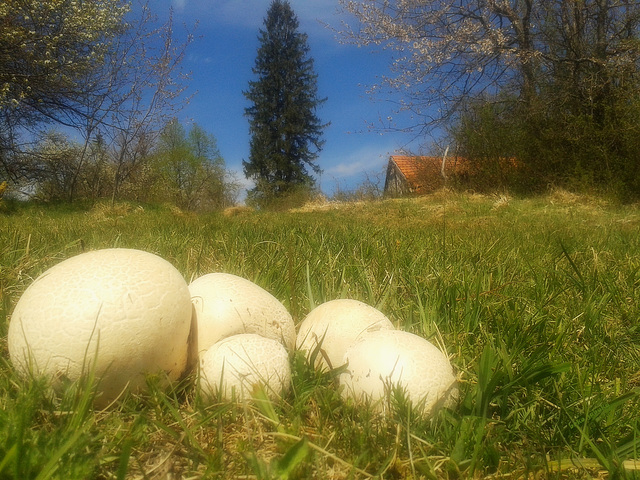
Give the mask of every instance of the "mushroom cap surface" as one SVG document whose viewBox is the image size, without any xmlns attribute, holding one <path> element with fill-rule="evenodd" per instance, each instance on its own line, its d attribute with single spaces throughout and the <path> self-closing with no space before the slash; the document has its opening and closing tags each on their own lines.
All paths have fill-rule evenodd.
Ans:
<svg viewBox="0 0 640 480">
<path fill-rule="evenodd" d="M 253 333 L 282 342 L 288 350 L 294 349 L 296 336 L 293 318 L 281 302 L 271 294 L 256 284 L 242 277 L 225 273 L 210 273 L 193 280 L 189 286 L 197 323 L 197 352 L 203 352 L 223 338 L 242 333 Z"/>
<path fill-rule="evenodd" d="M 305 352 L 308 359 L 320 344 L 320 351 L 315 360 L 315 366 L 319 369 L 332 369 L 343 365 L 343 357 L 348 347 L 352 345 L 358 336 L 367 331 L 382 330 L 394 330 L 393 324 L 384 314 L 375 308 L 360 301 L 349 299 L 338 299 L 323 303 L 312 310 L 299 326 L 297 338 L 297 349 Z"/>
<path fill-rule="evenodd" d="M 139 250 L 114 248 L 92 251 L 69 258 L 45 271 L 28 287 L 18 301 L 11 318 L 8 335 L 8 344 L 11 361 L 20 373 L 47 376 L 55 387 L 63 380 L 76 380 L 92 368 L 99 380 L 96 403 L 105 405 L 115 399 L 127 386 L 136 392 L 146 388 L 145 373 L 161 373 L 173 381 L 182 374 L 186 366 L 192 310 L 188 288 L 185 280 L 175 267 L 165 260 L 153 254 Z"/>
<path fill-rule="evenodd" d="M 220 398 L 227 401 L 232 400 L 246 401 L 251 399 L 254 389 L 259 386 L 264 387 L 266 393 L 272 400 L 276 400 L 288 391 L 291 381 L 291 370 L 288 353 L 281 342 L 255 334 L 238 334 L 222 339 L 200 355 L 200 390 L 206 399 Z"/>
<path fill-rule="evenodd" d="M 457 397 L 456 378 L 449 360 L 438 348 L 422 337 L 405 331 L 394 330 L 369 332 L 362 335 L 345 353 L 344 362 L 348 364 L 345 372 L 340 375 L 339 382 L 344 386 L 342 392 L 343 397 L 352 397 L 358 401 L 367 400 L 383 408 L 391 387 L 399 386 L 404 389 L 407 398 L 415 406 L 420 408 L 424 414 L 428 415 L 443 405 L 449 406 Z"/>
</svg>

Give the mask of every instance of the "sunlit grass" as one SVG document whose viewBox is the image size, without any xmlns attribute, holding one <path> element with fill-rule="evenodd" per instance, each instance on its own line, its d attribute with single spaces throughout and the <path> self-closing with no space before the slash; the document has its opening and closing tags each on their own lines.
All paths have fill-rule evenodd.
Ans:
<svg viewBox="0 0 640 480">
<path fill-rule="evenodd" d="M 446 478 L 502 476 L 514 477 L 589 478 L 595 475 L 633 476 L 640 451 L 640 216 L 639 207 L 611 205 L 603 201 L 560 193 L 533 199 L 440 193 L 428 198 L 320 206 L 289 212 L 245 212 L 241 215 L 193 215 L 165 206 L 101 205 L 90 208 L 16 208 L 0 217 L 0 465 L 0 478 L 238 478 Z M 301 356 L 293 355 L 293 389 L 281 404 L 263 400 L 247 407 L 220 402 L 206 406 L 189 378 L 166 394 L 153 386 L 143 398 L 127 397 L 115 408 L 101 413 L 87 408 L 91 388 L 73 385 L 63 398 L 54 398 L 39 381 L 19 379 L 9 365 L 6 338 L 9 316 L 20 295 L 37 275 L 65 258 L 83 251 L 111 247 L 142 248 L 172 261 L 188 280 L 211 271 L 229 272 L 253 280 L 279 298 L 299 323 L 314 305 L 336 298 L 357 298 L 382 310 L 397 327 L 419 334 L 445 349 L 460 378 L 460 404 L 427 420 L 418 418 L 400 395 L 387 418 L 340 398 L 334 375 L 315 372 Z"/>
</svg>

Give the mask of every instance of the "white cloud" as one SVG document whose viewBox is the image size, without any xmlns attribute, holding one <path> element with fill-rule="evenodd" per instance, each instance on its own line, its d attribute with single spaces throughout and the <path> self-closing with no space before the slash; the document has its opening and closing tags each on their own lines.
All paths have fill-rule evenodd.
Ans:
<svg viewBox="0 0 640 480">
<path fill-rule="evenodd" d="M 372 167 L 371 162 L 367 160 L 358 160 L 360 161 L 343 162 L 333 166 L 325 171 L 325 173 L 332 176 L 341 177 L 347 177 L 356 175 L 368 170 Z"/>
<path fill-rule="evenodd" d="M 189 53 L 187 56 L 187 61 L 192 64 L 197 64 L 206 65 L 211 63 L 214 62 L 214 58 L 211 56 L 206 56 L 196 53 Z"/>
<path fill-rule="evenodd" d="M 182 12 L 186 6 L 187 0 L 171 0 L 171 2 L 172 6 L 177 10 L 175 11 Z"/>
<path fill-rule="evenodd" d="M 372 147 L 366 146 L 350 154 L 345 158 L 330 167 L 326 168 L 323 173 L 331 177 L 353 177 L 368 172 L 377 172 L 381 170 L 388 160 L 388 152 L 381 148 Z"/>
</svg>

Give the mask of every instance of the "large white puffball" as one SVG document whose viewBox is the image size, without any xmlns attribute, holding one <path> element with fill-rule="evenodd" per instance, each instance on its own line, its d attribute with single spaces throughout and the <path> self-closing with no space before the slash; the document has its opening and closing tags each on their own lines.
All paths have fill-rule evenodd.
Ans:
<svg viewBox="0 0 640 480">
<path fill-rule="evenodd" d="M 223 338 L 242 333 L 253 333 L 282 342 L 291 351 L 295 345 L 295 325 L 292 317 L 282 303 L 268 292 L 251 281 L 235 275 L 224 273 L 210 273 L 195 279 L 189 286 L 191 297 L 194 307 L 197 326 L 197 351 L 201 353 Z"/>
<path fill-rule="evenodd" d="M 43 273 L 28 287 L 20 298 L 11 317 L 8 335 L 8 344 L 11 361 L 20 372 L 47 376 L 57 385 L 59 380 L 75 380 L 92 369 L 99 380 L 97 404 L 105 404 L 113 400 L 127 387 L 138 392 L 146 386 L 145 373 L 159 373 L 171 380 L 177 379 L 185 370 L 192 313 L 189 291 L 184 278 L 169 262 L 151 253 L 130 249 L 104 249 L 81 254 L 63 261 Z"/>
<path fill-rule="evenodd" d="M 288 391 L 291 381 L 291 372 L 288 353 L 283 345 L 279 341 L 254 334 L 239 334 L 222 339 L 200 355 L 200 389 L 205 399 L 210 401 L 215 399 L 245 401 L 250 400 L 256 389 L 262 387 L 271 400 L 277 400 Z"/>
<path fill-rule="evenodd" d="M 457 397 L 457 384 L 453 369 L 447 357 L 435 346 L 425 339 L 409 332 L 394 330 L 369 332 L 360 336 L 354 344 L 348 348 L 344 356 L 344 362 L 348 364 L 346 371 L 340 375 L 339 381 L 343 388 L 342 393 L 343 397 L 351 397 L 359 401 L 367 400 L 384 409 L 391 388 L 402 387 L 407 398 L 426 415 L 433 413 L 439 406 L 451 406 Z"/>
<path fill-rule="evenodd" d="M 313 352 L 317 351 L 315 366 L 319 369 L 331 369 L 339 367 L 343 364 L 343 357 L 348 347 L 364 332 L 378 330 L 390 330 L 394 329 L 392 322 L 381 312 L 375 308 L 362 302 L 351 299 L 338 299 L 323 303 L 312 310 L 299 326 L 296 349 L 306 352 L 307 358 L 311 357 Z"/>
</svg>

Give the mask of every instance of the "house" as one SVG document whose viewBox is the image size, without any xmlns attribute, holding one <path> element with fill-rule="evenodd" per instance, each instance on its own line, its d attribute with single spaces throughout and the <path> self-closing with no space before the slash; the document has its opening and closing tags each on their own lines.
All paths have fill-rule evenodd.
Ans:
<svg viewBox="0 0 640 480">
<path fill-rule="evenodd" d="M 458 157 L 447 157 L 443 168 L 443 157 L 417 156 L 392 155 L 389 160 L 386 175 L 384 190 L 384 195 L 394 197 L 410 195 L 424 195 L 435 191 L 445 185 L 446 176 L 462 174 L 466 169 L 466 162 Z"/>
</svg>

